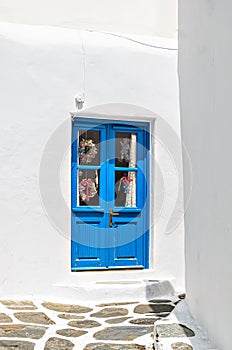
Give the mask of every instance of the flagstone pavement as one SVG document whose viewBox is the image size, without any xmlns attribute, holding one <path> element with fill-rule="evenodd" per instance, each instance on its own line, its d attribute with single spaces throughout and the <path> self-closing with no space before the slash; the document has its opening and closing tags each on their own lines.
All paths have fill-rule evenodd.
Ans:
<svg viewBox="0 0 232 350">
<path fill-rule="evenodd" d="M 0 300 L 0 350 L 93 350 L 137 350 L 154 349 L 154 323 L 158 320 L 165 318 L 173 311 L 180 299 L 176 298 L 174 299 L 156 299 L 145 302 L 121 302 L 94 304 L 85 305 L 81 304 L 66 304 L 48 301 L 36 300 Z M 175 343 L 173 350 L 188 350 L 188 347 L 183 347 L 183 343 Z M 169 329 L 160 329 L 160 332 L 169 332 Z"/>
</svg>

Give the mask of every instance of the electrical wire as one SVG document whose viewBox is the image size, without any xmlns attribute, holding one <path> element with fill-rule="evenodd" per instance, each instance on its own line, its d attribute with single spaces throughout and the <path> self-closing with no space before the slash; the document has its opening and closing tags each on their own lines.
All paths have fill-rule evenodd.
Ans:
<svg viewBox="0 0 232 350">
<path fill-rule="evenodd" d="M 126 36 L 114 33 L 101 31 L 91 30 L 85 29 L 84 31 L 90 32 L 94 32 L 108 35 L 121 38 L 138 44 L 149 47 L 159 49 L 161 49 L 173 51 L 178 51 L 178 49 L 176 48 L 172 48 L 160 46 L 158 46 L 146 43 L 136 40 Z"/>
<path fill-rule="evenodd" d="M 80 38 L 82 49 L 82 54 L 83 70 L 83 99 L 85 100 L 86 83 L 86 52 L 83 37 L 82 39 L 81 31 L 80 33 Z"/>
<path fill-rule="evenodd" d="M 86 30 L 82 30 L 82 31 L 89 32 L 98 33 L 112 36 L 124 39 L 144 46 L 153 48 L 166 50 L 173 51 L 178 51 L 178 49 L 176 48 L 172 48 L 154 45 L 142 42 L 123 35 L 118 34 L 109 32 L 100 31 L 88 29 L 84 29 Z M 83 98 L 85 101 L 86 82 L 86 52 L 83 38 L 82 37 L 81 32 L 80 30 L 80 38 L 82 49 L 83 70 Z"/>
</svg>

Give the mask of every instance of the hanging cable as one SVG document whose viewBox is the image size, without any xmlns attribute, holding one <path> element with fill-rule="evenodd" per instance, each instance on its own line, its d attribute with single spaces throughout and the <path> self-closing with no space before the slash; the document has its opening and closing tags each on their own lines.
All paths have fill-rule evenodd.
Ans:
<svg viewBox="0 0 232 350">
<path fill-rule="evenodd" d="M 172 48 L 160 46 L 158 46 L 146 43 L 140 41 L 126 36 L 114 33 L 101 31 L 91 30 L 85 29 L 84 31 L 90 32 L 94 32 L 103 34 L 117 37 L 134 42 L 135 43 L 145 46 L 158 49 L 161 49 L 173 51 L 178 51 L 178 49 L 176 48 Z"/>
<path fill-rule="evenodd" d="M 141 45 L 148 47 L 153 48 L 172 51 L 178 51 L 178 49 L 177 48 L 173 48 L 154 45 L 147 43 L 139 41 L 140 40 L 133 39 L 124 35 L 109 32 L 93 30 L 89 29 L 85 29 L 80 31 L 79 30 L 79 35 L 81 43 L 82 51 L 83 74 L 83 93 L 75 98 L 75 102 L 76 104 L 77 110 L 81 110 L 85 101 L 86 85 L 86 51 L 83 38 L 82 37 L 82 33 L 80 32 L 86 32 L 103 34 L 112 36 L 124 39 L 135 43 Z"/>
<path fill-rule="evenodd" d="M 82 95 L 83 101 L 82 100 L 83 104 L 85 100 L 86 84 L 86 52 L 83 37 L 82 39 L 82 34 L 80 30 L 80 38 L 82 50 L 82 56 L 83 72 L 83 93 Z"/>
</svg>

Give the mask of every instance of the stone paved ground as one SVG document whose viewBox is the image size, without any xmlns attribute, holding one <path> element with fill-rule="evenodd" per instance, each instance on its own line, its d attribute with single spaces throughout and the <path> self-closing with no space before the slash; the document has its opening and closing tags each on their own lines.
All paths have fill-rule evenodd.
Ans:
<svg viewBox="0 0 232 350">
<path fill-rule="evenodd" d="M 28 300 L 13 301 L 15 300 L 0 300 L 0 350 L 73 350 L 138 350 L 153 349 L 153 326 L 156 321 L 167 317 L 174 308 L 177 300 L 155 299 L 148 302 L 121 302 L 84 305 L 64 304 L 48 301 Z M 177 344 L 174 350 L 183 349 L 183 344 Z M 170 329 L 160 329 L 160 332 L 168 332 Z M 180 328 L 177 331 L 181 332 Z"/>
<path fill-rule="evenodd" d="M 183 300 L 177 304 L 173 311 L 168 317 L 159 319 L 155 322 L 154 333 L 155 346 L 155 350 L 217 350 L 211 343 L 205 331 L 201 328 L 193 318 L 189 310 L 187 302 Z"/>
</svg>

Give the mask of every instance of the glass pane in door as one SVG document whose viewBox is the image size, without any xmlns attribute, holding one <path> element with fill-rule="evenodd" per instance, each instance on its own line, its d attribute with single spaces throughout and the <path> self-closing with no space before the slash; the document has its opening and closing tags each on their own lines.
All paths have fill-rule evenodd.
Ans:
<svg viewBox="0 0 232 350">
<path fill-rule="evenodd" d="M 81 165 L 87 165 L 96 166 L 100 164 L 100 131 L 98 130 L 79 130 L 78 141 L 78 164 Z"/>
<path fill-rule="evenodd" d="M 134 171 L 127 171 L 129 172 L 121 171 L 115 171 L 115 206 L 118 207 L 136 207 L 136 172 Z"/>
<path fill-rule="evenodd" d="M 100 181 L 99 183 L 100 177 L 99 179 L 100 171 L 98 170 L 89 170 L 85 169 L 85 170 L 80 169 L 79 168 L 77 177 L 78 176 L 77 180 L 78 186 L 78 193 L 79 195 L 77 201 L 78 201 L 77 206 L 99 206 L 99 187 Z"/>
<path fill-rule="evenodd" d="M 137 147 L 136 143 L 137 141 L 137 137 L 136 133 L 118 132 L 116 132 L 116 153 L 115 166 L 118 167 L 136 167 L 136 159 Z"/>
</svg>

